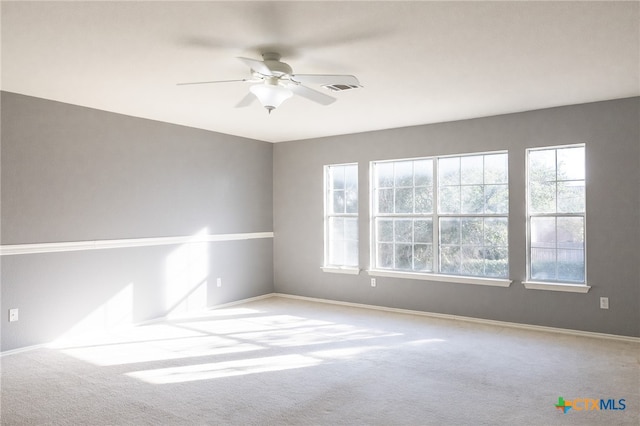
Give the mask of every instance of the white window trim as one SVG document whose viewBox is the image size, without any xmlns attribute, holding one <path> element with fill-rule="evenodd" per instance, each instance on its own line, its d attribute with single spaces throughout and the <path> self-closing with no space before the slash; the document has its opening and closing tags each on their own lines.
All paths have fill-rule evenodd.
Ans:
<svg viewBox="0 0 640 426">
<path fill-rule="evenodd" d="M 525 176 L 526 232 L 525 236 L 526 240 L 526 280 L 522 282 L 526 289 L 544 290 L 553 291 L 583 293 L 587 293 L 591 287 L 587 283 L 587 254 L 586 209 L 586 143 L 555 145 L 532 148 L 525 149 Z M 561 149 L 574 147 L 583 146 L 585 150 L 585 211 L 582 213 L 563 213 L 564 216 L 571 216 L 582 217 L 584 221 L 584 237 L 583 248 L 585 266 L 584 271 L 584 283 L 568 283 L 549 281 L 538 281 L 530 280 L 531 274 L 531 241 L 530 220 L 532 216 L 529 212 L 529 152 L 540 150 Z M 548 214 L 548 216 L 558 217 L 557 213 L 553 214 Z"/>
<path fill-rule="evenodd" d="M 405 272 L 394 270 L 371 269 L 366 272 L 371 276 L 395 278 L 401 278 L 421 280 L 457 283 L 464 284 L 483 285 L 488 286 L 505 287 L 509 287 L 513 281 L 509 279 L 466 276 L 464 276 L 419 272 Z"/>
<path fill-rule="evenodd" d="M 346 274 L 355 275 L 359 275 L 361 271 L 361 269 L 356 267 L 338 266 L 324 266 L 320 268 L 325 272 L 330 273 Z"/>
<path fill-rule="evenodd" d="M 398 270 L 392 270 L 372 268 L 366 271 L 371 276 L 391 277 L 467 284 L 472 284 L 503 287 L 509 287 L 513 281 L 508 278 L 497 278 L 442 274 L 435 272 L 406 272 Z M 369 164 L 369 233 L 370 237 L 369 254 L 369 264 L 372 266 L 376 265 L 377 250 L 375 237 L 375 197 L 374 193 L 375 183 L 374 163 L 408 161 L 422 159 L 432 159 L 434 163 L 434 180 L 437 172 L 437 159 L 442 158 L 505 153 L 509 156 L 509 151 L 505 150 L 485 151 L 475 153 L 461 154 L 437 155 L 422 157 L 415 157 L 386 160 L 372 160 Z M 434 219 L 433 225 L 434 249 L 437 245 L 439 240 L 439 229 L 435 219 L 448 216 L 437 213 L 438 199 L 438 187 L 434 185 L 433 201 L 434 211 L 430 216 Z M 435 255 L 433 267 L 437 268 L 440 262 Z M 509 224 L 511 217 L 509 211 L 506 216 Z M 496 214 L 495 217 L 506 217 L 501 214 Z M 511 252 L 509 249 L 509 265 Z M 488 217 L 486 214 L 479 217 Z"/>
<path fill-rule="evenodd" d="M 329 187 L 328 186 L 328 171 L 330 167 L 341 166 L 355 165 L 358 173 L 359 173 L 359 166 L 358 162 L 348 162 L 350 163 L 329 164 L 323 166 L 323 214 L 324 240 L 323 245 L 324 253 L 323 266 L 320 268 L 325 272 L 359 275 L 361 269 L 357 266 L 335 265 L 327 263 L 329 258 L 329 240 L 328 219 L 330 215 L 328 209 L 327 195 Z M 359 220 L 359 210 L 357 213 L 345 214 L 340 216 L 347 217 L 354 217 Z M 358 177 L 358 191 L 360 186 Z M 358 242 L 360 239 L 360 235 L 358 235 Z"/>
<path fill-rule="evenodd" d="M 591 287 L 586 284 L 581 284 L 555 283 L 543 282 L 529 281 L 525 281 L 522 283 L 526 289 L 539 290 L 556 291 L 563 292 L 584 293 L 588 293 Z"/>
</svg>

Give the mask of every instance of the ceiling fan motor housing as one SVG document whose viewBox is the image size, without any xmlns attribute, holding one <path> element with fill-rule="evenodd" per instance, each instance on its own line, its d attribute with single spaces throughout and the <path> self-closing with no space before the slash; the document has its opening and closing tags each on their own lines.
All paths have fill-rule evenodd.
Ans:
<svg viewBox="0 0 640 426">
<path fill-rule="evenodd" d="M 280 54 L 271 52 L 267 52 L 262 54 L 263 59 L 265 64 L 269 69 L 272 73 L 272 75 L 279 76 L 292 74 L 292 69 L 289 65 L 285 63 L 280 61 Z"/>
</svg>

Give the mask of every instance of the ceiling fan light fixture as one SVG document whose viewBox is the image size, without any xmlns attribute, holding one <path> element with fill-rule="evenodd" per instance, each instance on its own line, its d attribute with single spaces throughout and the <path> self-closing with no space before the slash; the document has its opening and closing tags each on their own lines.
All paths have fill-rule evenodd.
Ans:
<svg viewBox="0 0 640 426">
<path fill-rule="evenodd" d="M 276 84 L 275 85 L 269 84 L 260 84 L 251 86 L 249 90 L 255 95 L 263 106 L 270 112 L 281 105 L 284 101 L 292 96 L 293 92 L 286 88 Z"/>
<path fill-rule="evenodd" d="M 338 99 L 307 86 L 307 84 L 318 85 L 335 92 L 349 90 L 362 87 L 356 77 L 352 75 L 306 74 L 294 74 L 290 65 L 280 61 L 281 55 L 276 52 L 266 52 L 262 54 L 263 61 L 242 57 L 236 58 L 249 67 L 252 78 L 248 78 L 232 80 L 221 80 L 180 83 L 178 85 L 188 85 L 237 82 L 264 83 L 251 85 L 248 94 L 235 107 L 246 107 L 253 101 L 255 96 L 269 113 L 280 106 L 285 100 L 293 96 L 294 94 L 324 106 L 332 104 Z"/>
</svg>

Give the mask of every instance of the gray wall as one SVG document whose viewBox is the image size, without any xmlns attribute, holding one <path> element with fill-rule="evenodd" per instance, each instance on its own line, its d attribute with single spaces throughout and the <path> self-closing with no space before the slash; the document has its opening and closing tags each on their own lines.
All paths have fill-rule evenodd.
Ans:
<svg viewBox="0 0 640 426">
<path fill-rule="evenodd" d="M 265 232 L 272 231 L 272 144 L 2 92 L 1 163 L 1 241 L 2 245 L 196 235 L 200 232 L 215 234 Z M 134 323 L 167 314 L 167 264 L 179 254 L 180 245 L 5 256 L 1 257 L 0 323 L 2 331 L 1 351 L 52 341 L 128 286 L 132 286 Z M 206 286 L 208 306 L 273 292 L 273 239 L 267 238 L 241 241 L 216 242 L 198 246 L 201 254 L 198 259 L 207 273 L 200 284 Z M 8 323 L 8 308 L 20 308 L 19 322 Z M 215 278 L 222 278 L 223 287 L 216 287 Z"/>
<path fill-rule="evenodd" d="M 207 243 L 202 246 L 206 275 L 197 284 L 206 288 L 208 306 L 273 292 L 278 292 L 393 307 L 640 337 L 640 171 L 639 98 L 633 98 L 456 122 L 278 144 L 273 144 L 145 120 L 3 92 L 1 140 L 1 241 L 2 245 L 193 235 L 204 230 L 210 234 L 275 231 L 275 238 Z M 367 269 L 369 260 L 368 164 L 375 160 L 508 149 L 510 158 L 510 275 L 515 283 L 505 288 L 377 277 L 378 287 L 370 287 L 367 273 L 356 276 L 323 273 L 322 165 L 357 161 L 360 165 L 360 265 Z M 128 288 L 134 323 L 167 314 L 167 266 L 183 247 L 179 245 L 1 256 L 0 308 L 1 351 L 52 341 Z M 524 156 L 526 148 L 586 142 L 587 146 L 587 273 L 591 291 L 587 294 L 526 290 L 521 283 L 525 276 Z M 8 324 L 8 308 L 20 308 L 20 321 Z M 598 297 L 610 297 L 610 310 L 599 310 Z M 219 289 L 214 283 L 218 276 L 224 283 Z"/>
<path fill-rule="evenodd" d="M 640 337 L 640 166 L 639 97 L 454 122 L 277 144 L 274 148 L 274 256 L 275 288 L 277 292 L 360 303 L 521 323 Z M 357 276 L 326 273 L 320 270 L 323 260 L 323 165 L 348 162 L 359 162 L 360 200 L 360 267 L 369 268 L 369 206 L 368 169 L 370 161 L 377 160 L 500 150 L 509 151 L 510 207 L 510 278 L 514 281 L 509 288 L 377 277 L 377 288 L 370 287 L 368 274 L 364 272 Z M 526 290 L 521 283 L 525 278 L 525 148 L 580 143 L 586 143 L 587 193 L 587 277 L 591 290 L 586 294 L 533 290 Z M 600 296 L 609 297 L 610 310 L 599 310 Z"/>
</svg>

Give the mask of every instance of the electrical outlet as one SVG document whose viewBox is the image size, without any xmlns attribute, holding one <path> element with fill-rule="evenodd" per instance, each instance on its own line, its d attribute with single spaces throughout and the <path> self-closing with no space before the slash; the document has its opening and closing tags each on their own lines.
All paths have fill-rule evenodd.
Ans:
<svg viewBox="0 0 640 426">
<path fill-rule="evenodd" d="M 217 286 L 217 287 L 221 287 L 222 286 L 222 282 L 221 278 L 217 278 L 216 282 Z"/>
<path fill-rule="evenodd" d="M 600 308 L 603 309 L 609 309 L 609 301 L 608 297 L 600 297 Z"/>
<path fill-rule="evenodd" d="M 18 321 L 19 315 L 19 310 L 16 308 L 9 310 L 9 322 L 13 322 Z"/>
<path fill-rule="evenodd" d="M 376 287 L 377 283 L 376 285 L 376 278 L 371 278 L 371 285 L 372 287 Z"/>
</svg>

